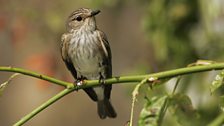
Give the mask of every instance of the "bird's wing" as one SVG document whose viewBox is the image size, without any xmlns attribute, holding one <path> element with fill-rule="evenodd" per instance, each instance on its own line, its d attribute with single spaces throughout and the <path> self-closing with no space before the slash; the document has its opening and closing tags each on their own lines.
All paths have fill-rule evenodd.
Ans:
<svg viewBox="0 0 224 126">
<path fill-rule="evenodd" d="M 105 55 L 105 59 L 103 60 L 105 60 L 107 65 L 106 72 L 107 76 L 106 74 L 106 78 L 108 78 L 112 77 L 112 65 L 111 61 L 112 63 L 112 58 L 110 46 L 106 36 L 104 32 L 100 31 L 98 31 L 99 34 L 98 35 L 102 49 Z"/>
<path fill-rule="evenodd" d="M 99 30 L 98 33 L 99 33 L 98 36 L 100 40 L 101 44 L 101 45 L 105 54 L 107 58 L 111 61 L 112 58 L 110 46 L 105 33 Z"/>
<path fill-rule="evenodd" d="M 62 41 L 61 46 L 61 54 L 62 58 L 65 63 L 67 67 L 70 71 L 75 79 L 76 77 L 77 79 L 77 73 L 74 66 L 73 65 L 73 64 L 68 54 L 68 51 L 69 43 L 71 39 L 72 35 L 69 33 L 64 33 L 61 38 L 61 43 Z"/>
<path fill-rule="evenodd" d="M 107 65 L 108 65 L 105 70 L 106 74 L 107 74 L 105 79 L 107 78 L 111 78 L 112 76 L 112 64 L 111 62 L 112 58 L 110 46 L 106 36 L 105 33 L 104 33 L 101 31 L 97 32 L 99 33 L 98 36 L 100 40 L 101 44 L 102 47 L 106 57 L 105 60 L 107 61 Z M 104 93 L 108 100 L 109 98 L 110 100 L 111 88 L 112 90 L 112 85 L 105 85 L 105 88 Z"/>
</svg>

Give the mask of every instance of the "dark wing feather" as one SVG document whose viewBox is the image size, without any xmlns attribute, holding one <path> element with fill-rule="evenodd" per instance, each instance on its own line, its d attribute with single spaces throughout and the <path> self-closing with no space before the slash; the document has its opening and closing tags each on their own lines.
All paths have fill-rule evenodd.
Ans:
<svg viewBox="0 0 224 126">
<path fill-rule="evenodd" d="M 102 46 L 104 50 L 105 54 L 106 58 L 105 56 L 105 61 L 107 62 L 107 66 L 105 70 L 106 76 L 105 80 L 107 78 L 111 78 L 112 76 L 112 62 L 111 64 L 112 58 L 111 51 L 109 43 L 105 34 L 106 33 L 104 33 L 101 31 L 99 31 L 99 36 L 101 43 Z M 107 99 L 110 99 L 111 89 L 112 91 L 112 85 L 105 85 L 104 95 L 105 95 Z"/>
<path fill-rule="evenodd" d="M 62 35 L 61 40 L 62 41 L 61 46 L 61 54 L 62 58 L 70 72 L 72 73 L 73 77 L 77 79 L 77 73 L 74 66 L 73 65 L 73 64 L 68 54 L 68 50 L 69 44 L 70 41 L 72 36 L 71 35 L 70 33 L 66 33 Z"/>
<path fill-rule="evenodd" d="M 105 60 L 108 67 L 107 66 L 106 75 L 107 73 L 106 78 L 111 78 L 112 76 L 112 65 L 111 61 L 112 63 L 112 58 L 110 46 L 106 36 L 104 32 L 100 31 L 97 32 L 99 32 L 99 36 L 103 50 L 105 54 Z"/>
</svg>

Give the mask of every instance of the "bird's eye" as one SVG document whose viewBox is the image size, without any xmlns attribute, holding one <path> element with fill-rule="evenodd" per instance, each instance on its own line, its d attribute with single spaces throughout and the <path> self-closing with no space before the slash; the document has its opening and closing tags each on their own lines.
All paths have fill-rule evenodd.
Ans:
<svg viewBox="0 0 224 126">
<path fill-rule="evenodd" d="M 76 17 L 76 19 L 77 21 L 81 21 L 83 19 L 81 18 L 83 17 L 80 16 Z"/>
</svg>

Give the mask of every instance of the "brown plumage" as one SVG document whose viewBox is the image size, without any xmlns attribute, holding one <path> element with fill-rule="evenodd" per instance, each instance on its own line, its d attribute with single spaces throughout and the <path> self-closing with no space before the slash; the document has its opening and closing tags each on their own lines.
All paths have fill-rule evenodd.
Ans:
<svg viewBox="0 0 224 126">
<path fill-rule="evenodd" d="M 90 9 L 84 8 L 80 8 L 72 13 L 69 17 L 67 21 L 66 25 L 68 32 L 63 34 L 62 37 L 61 52 L 63 60 L 75 79 L 79 81 L 85 79 L 92 80 L 99 79 L 101 83 L 105 79 L 112 77 L 111 53 L 110 47 L 105 34 L 101 31 L 97 29 L 95 18 L 95 15 L 99 13 L 99 10 L 94 11 Z M 97 102 L 98 113 L 101 119 L 108 117 L 114 118 L 116 117 L 116 113 L 111 104 L 109 99 L 111 93 L 112 85 L 105 85 L 101 84 L 103 85 L 96 87 L 83 89 L 89 96 L 92 100 Z"/>
</svg>

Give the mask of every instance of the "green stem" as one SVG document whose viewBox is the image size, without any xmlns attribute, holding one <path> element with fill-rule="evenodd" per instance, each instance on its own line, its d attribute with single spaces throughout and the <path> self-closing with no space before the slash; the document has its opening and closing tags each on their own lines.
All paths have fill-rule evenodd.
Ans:
<svg viewBox="0 0 224 126">
<path fill-rule="evenodd" d="M 13 125 L 17 126 L 21 125 L 28 121 L 29 120 L 34 116 L 43 110 L 47 107 L 61 98 L 74 90 L 82 89 L 84 88 L 91 87 L 99 85 L 99 80 L 86 80 L 81 86 L 77 86 L 71 83 L 59 80 L 56 79 L 45 75 L 40 74 L 30 71 L 19 68 L 7 67 L 0 67 L 0 71 L 14 72 L 19 73 L 37 78 L 51 82 L 58 85 L 66 87 L 66 89 L 61 92 L 47 101 L 43 104 L 37 108 L 29 114 Z M 145 75 L 125 76 L 119 77 L 115 77 L 108 79 L 105 80 L 105 84 L 123 83 L 130 82 L 141 82 L 143 79 L 153 77 L 157 79 L 162 79 L 169 78 L 182 75 L 195 73 L 199 72 L 215 70 L 219 70 L 224 69 L 224 63 L 217 63 L 213 64 L 200 66 L 195 66 L 177 69 L 168 71 L 150 74 Z"/>
<path fill-rule="evenodd" d="M 61 86 L 68 87 L 73 87 L 73 84 L 68 82 L 62 81 L 48 76 L 33 72 L 34 71 L 31 71 L 19 68 L 9 67 L 0 67 L 0 71 L 12 72 L 19 73 L 30 76 L 44 80 L 48 81 Z"/>
<path fill-rule="evenodd" d="M 221 113 L 220 115 L 209 124 L 207 125 L 210 126 L 221 126 L 223 124 L 224 120 L 224 113 Z"/>
<path fill-rule="evenodd" d="M 25 116 L 13 125 L 14 126 L 20 126 L 27 122 L 29 120 L 37 114 L 52 104 L 66 95 L 73 91 L 75 89 L 64 89 L 64 90 L 60 92 L 50 99 L 41 105 L 30 113 Z"/>
<path fill-rule="evenodd" d="M 148 81 L 148 78 L 146 78 L 141 81 L 141 82 L 136 85 L 132 93 L 132 101 L 131 110 L 130 121 L 129 126 L 133 126 L 133 122 L 134 110 L 135 102 L 137 98 L 136 98 L 139 93 L 139 91 L 140 87 Z"/>
<path fill-rule="evenodd" d="M 224 63 L 214 63 L 216 64 L 204 65 L 200 66 L 196 66 L 181 68 L 178 69 L 161 72 L 149 74 L 143 75 L 125 76 L 119 77 L 115 77 L 108 79 L 105 80 L 105 84 L 114 84 L 119 83 L 136 82 L 141 82 L 143 79 L 153 77 L 157 78 L 158 80 L 161 79 L 169 78 L 182 75 L 190 74 L 195 73 L 208 71 L 215 70 L 220 70 L 224 69 Z M 81 86 L 78 88 L 76 89 L 81 89 L 86 87 L 90 87 L 98 85 L 99 81 L 97 80 L 88 80 L 90 81 L 85 81 L 85 85 Z"/>
<path fill-rule="evenodd" d="M 224 63 L 214 63 L 214 64 L 198 66 L 195 66 L 183 68 L 172 70 L 156 73 L 143 75 L 125 76 L 119 77 L 115 77 L 108 79 L 105 80 L 105 84 L 123 83 L 132 82 L 141 82 L 144 78 L 155 77 L 159 79 L 169 78 L 177 76 L 182 75 L 188 74 L 201 72 L 215 70 L 219 70 L 224 69 Z M 56 79 L 48 76 L 39 74 L 34 72 L 25 70 L 20 68 L 4 67 L 0 67 L 0 71 L 4 71 L 13 72 L 24 74 L 30 76 L 48 81 L 56 84 L 62 86 L 69 88 L 81 89 L 89 87 L 91 87 L 99 85 L 99 81 L 97 80 L 85 80 L 82 86 L 75 86 L 71 83 L 59 80 Z"/>
</svg>

